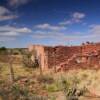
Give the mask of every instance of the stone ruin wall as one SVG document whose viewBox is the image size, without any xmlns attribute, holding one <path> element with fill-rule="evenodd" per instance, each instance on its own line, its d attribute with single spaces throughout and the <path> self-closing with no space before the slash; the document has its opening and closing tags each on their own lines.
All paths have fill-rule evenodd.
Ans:
<svg viewBox="0 0 100 100">
<path fill-rule="evenodd" d="M 46 69 L 45 70 L 49 67 L 48 66 L 46 54 L 44 48 L 45 50 L 44 46 L 38 45 L 30 45 L 28 49 L 29 49 L 29 53 L 30 51 L 32 55 L 31 58 L 34 63 L 35 59 L 38 59 L 39 65 L 40 67 L 41 65 L 42 70 Z"/>
<path fill-rule="evenodd" d="M 82 54 L 84 54 L 89 53 L 87 54 L 94 52 L 95 53 L 100 51 L 100 43 L 96 43 L 98 44 L 87 44 L 82 46 Z"/>
<path fill-rule="evenodd" d="M 66 60 L 75 54 L 77 54 L 81 53 L 82 49 L 81 51 L 81 47 L 77 46 L 70 47 L 64 46 L 57 46 L 55 47 L 45 47 L 45 50 L 47 54 L 45 54 L 49 56 L 47 56 L 48 58 L 48 67 L 50 68 L 56 65 L 58 65 L 62 62 L 68 61 Z"/>
<path fill-rule="evenodd" d="M 32 49 L 31 52 L 35 47 L 35 50 L 39 53 L 36 55 L 41 56 L 41 62 L 40 62 L 43 69 L 45 69 L 52 68 L 52 67 L 60 64 L 61 63 L 65 62 L 69 59 L 74 55 L 76 54 L 77 56 L 77 54 L 81 56 L 81 58 L 86 60 L 88 62 L 89 59 L 90 63 L 90 64 L 94 65 L 95 64 L 99 64 L 100 66 L 99 62 L 100 64 L 100 45 L 99 43 L 97 44 L 87 44 L 80 46 L 57 46 L 53 47 L 45 46 L 37 45 L 33 46 L 35 45 L 31 46 L 30 50 L 31 49 Z M 95 55 L 94 55 L 90 57 L 84 55 L 87 54 L 89 55 L 90 53 L 94 52 L 95 52 Z M 73 64 L 73 62 L 69 65 L 71 66 L 75 66 L 75 60 Z M 82 64 L 84 65 L 87 63 Z M 78 66 L 77 63 L 76 66 Z M 80 63 L 79 67 L 81 65 Z"/>
<path fill-rule="evenodd" d="M 95 43 L 97 44 L 87 44 L 82 46 L 82 55 L 88 55 L 87 62 L 89 65 L 93 67 L 94 66 L 95 68 L 95 66 L 100 68 L 100 43 Z"/>
</svg>

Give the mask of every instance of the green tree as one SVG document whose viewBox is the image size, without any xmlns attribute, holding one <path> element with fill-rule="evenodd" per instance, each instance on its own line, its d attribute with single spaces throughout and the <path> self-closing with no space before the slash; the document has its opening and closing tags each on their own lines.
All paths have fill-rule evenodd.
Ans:
<svg viewBox="0 0 100 100">
<path fill-rule="evenodd" d="M 4 47 L 0 47 L 0 54 L 6 54 L 7 52 L 7 48 L 3 46 Z"/>
</svg>

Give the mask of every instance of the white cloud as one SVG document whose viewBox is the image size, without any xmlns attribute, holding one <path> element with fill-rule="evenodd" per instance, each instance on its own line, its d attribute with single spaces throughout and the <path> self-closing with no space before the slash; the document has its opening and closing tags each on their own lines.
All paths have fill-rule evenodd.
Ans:
<svg viewBox="0 0 100 100">
<path fill-rule="evenodd" d="M 25 27 L 23 28 L 19 28 L 15 29 L 16 32 L 23 33 L 28 33 L 32 32 L 31 29 Z"/>
<path fill-rule="evenodd" d="M 46 30 L 51 30 L 56 31 L 65 30 L 67 28 L 63 26 L 56 26 L 45 23 L 46 24 L 40 24 L 35 26 L 35 28 Z"/>
<path fill-rule="evenodd" d="M 35 39 L 50 39 L 61 40 L 65 41 L 66 40 L 75 39 L 79 37 L 80 36 L 67 35 L 64 33 L 52 31 L 46 32 L 48 31 L 35 31 L 33 35 L 31 36 Z"/>
<path fill-rule="evenodd" d="M 73 23 L 72 20 L 67 20 L 62 22 L 58 23 L 61 25 L 71 25 Z"/>
<path fill-rule="evenodd" d="M 13 37 L 2 37 L 4 36 L 0 37 L 0 43 L 4 44 L 2 43 L 5 42 L 12 41 L 16 39 L 15 37 L 11 38 Z"/>
<path fill-rule="evenodd" d="M 58 39 L 63 37 L 64 39 L 65 35 L 63 33 L 55 32 L 48 31 L 50 32 L 42 31 L 35 31 L 33 35 L 32 36 L 33 38 L 44 39 L 50 38 L 55 39 L 57 39 L 58 37 Z"/>
<path fill-rule="evenodd" d="M 70 42 L 75 44 L 76 43 L 82 43 L 88 41 L 95 42 L 99 41 L 100 35 L 94 34 L 88 34 L 90 33 L 84 34 L 80 32 L 74 32 L 69 35 L 65 33 L 61 32 L 50 31 L 38 30 L 39 31 L 35 31 L 32 36 L 33 39 L 36 40 L 40 41 L 47 40 L 54 45 L 55 45 L 56 42 L 56 45 L 62 44 L 66 44 Z"/>
<path fill-rule="evenodd" d="M 5 25 L 7 26 L 0 26 L 0 40 L 1 44 L 3 42 L 7 43 L 6 42 L 17 40 L 17 38 L 22 36 L 23 38 L 24 35 L 28 35 L 26 36 L 31 35 L 32 30 L 26 27 L 19 28 L 17 27 L 11 26 Z M 29 33 L 30 33 L 30 34 L 29 35 Z"/>
<path fill-rule="evenodd" d="M 0 36 L 10 36 L 8 37 L 13 36 L 18 36 L 20 34 L 16 32 L 10 32 L 12 31 L 8 32 L 4 32 L 0 33 Z"/>
<path fill-rule="evenodd" d="M 17 6 L 22 5 L 26 4 L 32 0 L 8 0 L 8 4 L 11 6 L 19 7 Z"/>
<path fill-rule="evenodd" d="M 39 38 L 37 39 L 41 38 L 42 39 L 51 38 L 65 40 L 73 40 L 82 39 L 91 38 L 99 36 L 100 35 L 91 34 L 93 35 L 89 34 L 91 35 L 79 35 L 81 34 L 73 35 L 67 35 L 63 33 L 53 32 L 40 31 L 36 31 L 36 33 L 35 31 L 32 37 L 35 38 Z M 76 32 L 72 34 L 80 33 L 81 32 Z"/>
<path fill-rule="evenodd" d="M 27 34 L 25 33 L 30 33 L 31 31 L 31 29 L 25 27 L 21 28 L 19 28 L 11 26 L 0 26 L 0 36 L 17 36 Z"/>
<path fill-rule="evenodd" d="M 86 16 L 85 15 L 84 13 L 76 12 L 72 14 L 72 18 L 78 20 L 82 19 Z"/>
<path fill-rule="evenodd" d="M 9 20 L 10 19 L 14 19 L 18 17 L 18 16 L 12 14 L 12 12 L 6 8 L 2 6 L 0 6 L 0 21 Z"/>
<path fill-rule="evenodd" d="M 88 26 L 90 27 L 89 33 L 93 34 L 100 35 L 100 25 L 92 25 Z"/>
<path fill-rule="evenodd" d="M 0 16 L 0 21 L 3 21 L 13 19 L 17 18 L 18 17 L 13 15 L 10 15 L 6 16 Z"/>
<path fill-rule="evenodd" d="M 2 6 L 0 6 L 0 15 L 3 15 L 11 13 L 8 9 Z"/>
<path fill-rule="evenodd" d="M 82 20 L 86 15 L 84 13 L 78 12 L 74 12 L 76 13 L 71 14 L 71 18 L 69 20 L 65 20 L 65 21 L 58 23 L 61 25 L 68 25 L 81 22 Z"/>
</svg>

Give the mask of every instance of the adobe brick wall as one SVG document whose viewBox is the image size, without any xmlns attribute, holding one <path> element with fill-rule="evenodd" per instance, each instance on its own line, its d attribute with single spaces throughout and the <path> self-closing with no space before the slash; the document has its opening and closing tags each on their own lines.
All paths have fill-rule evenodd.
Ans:
<svg viewBox="0 0 100 100">
<path fill-rule="evenodd" d="M 100 51 L 100 43 L 96 43 L 98 44 L 87 44 L 82 46 L 82 54 L 90 53 Z"/>
<path fill-rule="evenodd" d="M 48 67 L 51 68 L 53 66 L 58 65 L 62 62 L 68 61 L 66 60 L 72 56 L 74 55 L 72 54 L 76 54 L 81 53 L 82 49 L 81 51 L 82 48 L 79 46 L 68 47 L 66 46 L 58 46 L 54 47 L 45 47 L 45 51 L 47 54 L 45 55 L 48 55 Z"/>
<path fill-rule="evenodd" d="M 53 47 L 49 46 L 36 45 L 30 46 L 29 50 L 31 51 L 35 49 L 38 53 L 37 55 L 40 56 L 41 54 L 41 65 L 43 69 L 50 68 L 51 68 L 60 64 L 67 61 L 69 59 L 74 55 L 76 54 L 77 56 L 77 54 L 83 56 L 84 56 L 84 57 L 87 61 L 88 62 L 92 65 L 99 64 L 100 62 L 100 43 L 95 43 L 97 44 L 87 44 L 79 46 L 57 46 Z M 69 66 L 73 66 L 74 67 L 75 65 L 78 66 L 86 65 L 86 67 L 88 63 L 84 63 L 84 64 L 77 65 L 75 62 L 75 59 L 73 59 L 74 61 L 72 61 L 69 65 Z M 94 53 L 94 55 L 90 57 L 91 52 L 92 53 Z M 86 57 L 83 55 L 88 54 Z M 87 59 L 88 56 L 88 61 Z M 33 55 L 34 57 L 34 54 Z"/>
</svg>

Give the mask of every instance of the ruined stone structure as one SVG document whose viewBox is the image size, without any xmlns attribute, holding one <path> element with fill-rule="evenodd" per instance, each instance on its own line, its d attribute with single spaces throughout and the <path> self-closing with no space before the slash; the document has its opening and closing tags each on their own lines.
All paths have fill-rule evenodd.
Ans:
<svg viewBox="0 0 100 100">
<path fill-rule="evenodd" d="M 40 45 L 33 45 L 29 46 L 29 53 L 30 51 L 32 55 L 31 58 L 34 63 L 35 59 L 38 59 L 39 65 L 39 67 L 40 65 L 43 70 L 48 68 L 48 64 L 47 61 L 48 59 L 45 52 L 45 47 Z"/>
<path fill-rule="evenodd" d="M 89 66 L 96 67 L 96 68 L 100 66 L 100 43 L 93 44 L 89 43 L 91 44 L 86 44 L 79 46 L 58 46 L 52 47 L 48 46 L 34 45 L 29 46 L 29 50 L 32 54 L 31 60 L 32 58 L 33 62 L 35 58 L 37 58 L 43 70 L 46 70 L 50 68 L 54 68 L 56 65 L 57 70 L 61 70 L 61 68 L 65 70 L 67 69 L 74 68 L 78 68 L 82 67 L 83 68 L 87 68 L 87 66 Z"/>
</svg>

